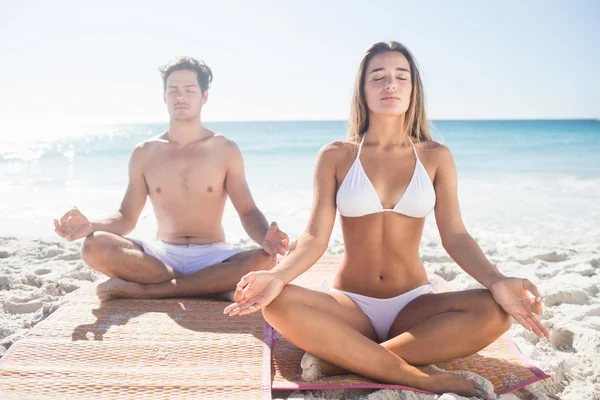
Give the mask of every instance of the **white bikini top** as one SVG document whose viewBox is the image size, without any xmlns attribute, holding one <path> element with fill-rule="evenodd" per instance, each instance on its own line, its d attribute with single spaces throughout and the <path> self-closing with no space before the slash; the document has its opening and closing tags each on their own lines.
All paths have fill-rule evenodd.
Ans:
<svg viewBox="0 0 600 400">
<path fill-rule="evenodd" d="M 419 158 L 413 143 L 409 140 L 412 146 L 416 159 L 416 163 L 412 177 L 400 200 L 392 209 L 384 209 L 376 191 L 367 175 L 360 161 L 360 155 L 364 141 L 365 133 L 359 146 L 358 155 L 344 179 L 338 191 L 336 198 L 338 210 L 343 217 L 358 217 L 386 211 L 391 211 L 415 218 L 424 218 L 433 211 L 436 201 L 436 194 L 432 182 Z"/>
</svg>

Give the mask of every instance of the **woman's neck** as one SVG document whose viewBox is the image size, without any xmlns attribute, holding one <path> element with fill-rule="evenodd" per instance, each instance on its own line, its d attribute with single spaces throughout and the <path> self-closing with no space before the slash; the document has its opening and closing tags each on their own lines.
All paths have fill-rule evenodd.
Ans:
<svg viewBox="0 0 600 400">
<path fill-rule="evenodd" d="M 408 145 L 408 136 L 404 128 L 404 121 L 405 123 L 404 113 L 400 116 L 369 116 L 369 126 L 365 135 L 369 136 L 365 140 L 372 144 L 376 144 L 381 147 L 385 148 L 390 147 L 403 146 Z"/>
</svg>

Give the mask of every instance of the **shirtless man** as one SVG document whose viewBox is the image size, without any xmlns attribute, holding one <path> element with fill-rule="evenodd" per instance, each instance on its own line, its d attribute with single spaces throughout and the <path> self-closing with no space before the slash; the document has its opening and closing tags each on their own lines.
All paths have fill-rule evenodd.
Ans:
<svg viewBox="0 0 600 400">
<path fill-rule="evenodd" d="M 208 98 L 208 89 L 212 79 L 212 71 L 202 62 L 186 56 L 175 59 L 161 69 L 164 86 L 164 100 L 170 115 L 169 129 L 159 136 L 137 145 L 132 154 L 129 165 L 129 183 L 118 212 L 106 219 L 89 221 L 77 208 L 70 209 L 60 220 L 54 220 L 56 234 L 71 241 L 85 237 L 81 250 L 83 260 L 92 268 L 112 278 L 98 286 L 98 294 L 101 299 L 117 298 L 153 298 L 211 296 L 234 290 L 237 283 L 247 272 L 272 269 L 276 262 L 276 255 L 285 253 L 289 239 L 274 222 L 269 226 L 265 217 L 255 204 L 246 181 L 242 155 L 234 142 L 205 128 L 201 123 L 201 110 Z M 227 196 L 232 200 L 246 233 L 263 248 L 247 251 L 233 248 L 225 242 L 222 219 Z M 124 237 L 134 229 L 148 196 L 151 200 L 157 221 L 156 241 L 142 241 Z"/>
</svg>

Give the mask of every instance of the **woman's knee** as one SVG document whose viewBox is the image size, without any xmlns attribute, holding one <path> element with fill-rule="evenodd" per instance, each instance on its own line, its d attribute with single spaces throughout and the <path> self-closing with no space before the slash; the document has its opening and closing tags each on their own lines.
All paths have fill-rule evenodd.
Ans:
<svg viewBox="0 0 600 400">
<path fill-rule="evenodd" d="M 279 294 L 270 304 L 263 308 L 262 312 L 264 317 L 266 321 L 272 324 L 283 317 L 288 312 L 290 307 L 294 302 L 297 297 L 297 288 L 292 285 L 286 285 Z"/>
<path fill-rule="evenodd" d="M 494 340 L 505 332 L 511 327 L 512 319 L 510 315 L 496 302 L 491 294 L 488 290 L 482 292 L 482 297 L 481 301 L 474 302 L 475 306 L 475 310 L 481 322 L 481 328 L 484 335 L 493 339 Z"/>
</svg>

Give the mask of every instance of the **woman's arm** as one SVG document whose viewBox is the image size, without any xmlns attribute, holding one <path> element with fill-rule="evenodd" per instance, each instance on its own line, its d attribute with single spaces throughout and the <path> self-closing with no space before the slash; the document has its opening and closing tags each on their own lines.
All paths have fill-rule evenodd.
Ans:
<svg viewBox="0 0 600 400">
<path fill-rule="evenodd" d="M 339 142 L 334 142 L 323 147 L 318 155 L 313 178 L 313 199 L 312 208 L 308 223 L 304 231 L 292 246 L 288 255 L 271 271 L 286 284 L 290 282 L 307 270 L 321 257 L 326 250 L 328 245 L 335 220 L 336 212 L 336 205 L 335 196 L 337 187 L 336 176 L 336 166 L 341 154 L 343 144 Z"/>
<path fill-rule="evenodd" d="M 289 283 L 308 269 L 320 258 L 327 248 L 335 220 L 336 208 L 335 196 L 337 184 L 336 179 L 336 166 L 343 154 L 342 142 L 336 142 L 322 148 L 318 156 L 314 174 L 312 211 L 306 228 L 282 262 L 270 271 L 261 271 L 251 272 L 242 277 L 237 286 L 234 295 L 235 302 L 224 309 L 224 313 L 231 316 L 248 314 L 259 311 L 271 303 L 279 294 L 285 285 Z"/>
<path fill-rule="evenodd" d="M 480 247 L 467 231 L 461 217 L 457 193 L 457 176 L 455 164 L 450 151 L 442 145 L 438 150 L 439 161 L 434 182 L 436 197 L 435 215 L 443 246 L 456 263 L 471 276 L 489 289 L 496 302 L 509 314 L 528 330 L 534 332 L 540 337 L 550 338 L 549 332 L 533 314 L 542 314 L 541 296 L 536 286 L 530 280 L 503 276 L 485 256 Z M 530 299 L 528 292 L 535 296 L 534 302 Z"/>
<path fill-rule="evenodd" d="M 487 288 L 504 277 L 486 257 L 480 247 L 467 231 L 461 216 L 457 193 L 457 176 L 456 167 L 450 150 L 445 145 L 434 151 L 438 152 L 438 165 L 435 176 L 434 184 L 436 196 L 435 216 L 443 247 L 457 264 L 470 275 Z"/>
</svg>

